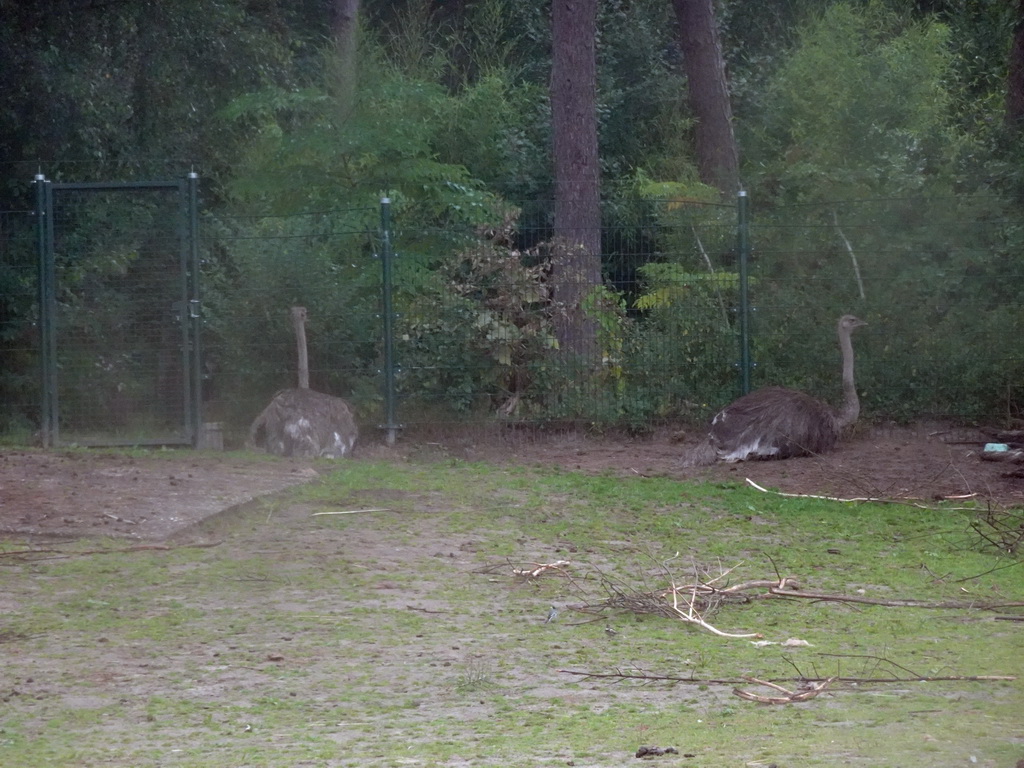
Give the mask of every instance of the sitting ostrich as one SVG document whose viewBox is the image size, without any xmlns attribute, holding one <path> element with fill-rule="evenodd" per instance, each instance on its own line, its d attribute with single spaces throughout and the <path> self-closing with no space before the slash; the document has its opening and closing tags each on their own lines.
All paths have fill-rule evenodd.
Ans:
<svg viewBox="0 0 1024 768">
<path fill-rule="evenodd" d="M 842 357 L 843 405 L 838 411 L 805 393 L 781 387 L 766 387 L 743 396 L 721 410 L 712 420 L 707 439 L 684 460 L 684 466 L 706 465 L 717 461 L 732 462 L 757 459 L 783 459 L 802 455 L 821 454 L 832 449 L 845 429 L 856 421 L 860 408 L 854 381 L 854 360 L 851 336 L 853 330 L 867 323 L 851 315 L 843 315 L 838 322 L 838 334 Z"/>
<path fill-rule="evenodd" d="M 291 307 L 291 314 L 298 350 L 298 388 L 280 390 L 253 423 L 250 430 L 250 445 L 263 447 L 272 454 L 286 456 L 342 458 L 351 452 L 358 436 L 358 430 L 352 410 L 345 400 L 309 389 L 308 355 L 305 331 L 306 311 L 305 307 Z"/>
</svg>

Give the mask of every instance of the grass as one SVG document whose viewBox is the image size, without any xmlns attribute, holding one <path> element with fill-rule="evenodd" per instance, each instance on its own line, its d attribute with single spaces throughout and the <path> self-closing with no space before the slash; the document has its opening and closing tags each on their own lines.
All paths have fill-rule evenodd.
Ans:
<svg viewBox="0 0 1024 768">
<path fill-rule="evenodd" d="M 741 700 L 727 686 L 700 682 L 749 676 L 786 680 L 804 676 L 1017 675 L 1024 673 L 1024 637 L 1017 622 L 996 621 L 990 611 L 882 607 L 823 601 L 763 600 L 723 608 L 709 620 L 720 629 L 760 632 L 775 643 L 794 636 L 812 644 L 806 648 L 756 647 L 746 640 L 721 638 L 671 619 L 623 614 L 594 618 L 571 607 L 600 596 L 605 579 L 644 590 L 732 568 L 731 582 L 789 575 L 807 590 L 888 599 L 997 602 L 1023 599 L 1024 567 L 975 546 L 962 511 L 782 498 L 739 487 L 450 462 L 401 464 L 348 461 L 318 483 L 207 522 L 200 534 L 220 546 L 96 555 L 97 541 L 65 545 L 65 560 L 1 559 L 5 587 L 0 632 L 6 662 L 0 694 L 0 766 L 466 766 L 623 765 L 641 745 L 674 746 L 681 752 L 661 765 L 895 766 L 1012 765 L 1024 752 L 1018 724 L 1024 701 L 1020 680 L 845 685 L 805 703 L 771 707 Z M 589 679 L 564 671 L 643 672 L 693 679 L 673 684 Z M 514 578 L 511 565 L 571 560 L 572 581 L 554 574 L 531 581 Z M 387 511 L 313 517 L 314 511 L 375 508 Z M 543 623 L 552 602 L 563 608 L 556 622 Z M 15 540 L 1 550 L 32 546 Z"/>
</svg>

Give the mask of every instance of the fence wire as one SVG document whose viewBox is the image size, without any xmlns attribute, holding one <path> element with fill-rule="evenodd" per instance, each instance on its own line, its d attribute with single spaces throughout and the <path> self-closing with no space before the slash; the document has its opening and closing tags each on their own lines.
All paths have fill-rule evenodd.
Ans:
<svg viewBox="0 0 1024 768">
<path fill-rule="evenodd" d="M 604 205 L 600 254 L 580 254 L 554 238 L 549 200 L 507 206 L 484 225 L 425 206 L 396 205 L 392 215 L 394 356 L 397 422 L 410 429 L 458 425 L 603 426 L 644 430 L 666 423 L 701 421 L 741 392 L 741 300 L 736 206 L 673 200 L 620 201 Z M 996 198 L 843 200 L 784 208 L 752 205 L 749 295 L 751 383 L 794 386 L 836 403 L 839 397 L 839 358 L 834 325 L 841 314 L 854 313 L 870 323 L 855 336 L 862 418 L 873 421 L 937 418 L 1004 423 L 1019 417 L 1024 395 L 1024 320 L 1018 304 L 1024 231 L 1020 214 Z M 205 420 L 224 422 L 230 444 L 241 444 L 252 419 L 278 389 L 295 385 L 297 352 L 288 308 L 306 306 L 311 387 L 351 400 L 368 435 L 386 424 L 383 328 L 381 209 L 369 206 L 277 216 L 207 213 L 202 221 Z M 32 215 L 23 211 L 0 214 L 0 283 L 4 287 L 0 321 L 0 432 L 23 436 L 38 426 L 36 267 Z M 96 289 L 126 301 L 139 287 L 113 270 Z M 579 258 L 600 264 L 598 282 Z"/>
<path fill-rule="evenodd" d="M 41 408 L 40 380 L 41 376 L 40 341 L 38 330 L 38 292 L 37 235 L 33 213 L 29 210 L 0 211 L 0 434 L 20 442 L 29 442 L 38 428 Z"/>
</svg>

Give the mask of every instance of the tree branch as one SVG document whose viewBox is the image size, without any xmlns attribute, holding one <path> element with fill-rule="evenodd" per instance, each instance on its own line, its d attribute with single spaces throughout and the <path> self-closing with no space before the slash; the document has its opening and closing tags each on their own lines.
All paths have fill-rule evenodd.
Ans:
<svg viewBox="0 0 1024 768">
<path fill-rule="evenodd" d="M 768 591 L 772 596 L 815 600 L 827 602 L 841 602 L 893 607 L 964 610 L 999 610 L 1011 607 L 1024 607 L 1024 601 L 1015 601 L 996 603 L 988 603 L 949 601 L 941 601 L 937 602 L 906 599 L 898 599 L 886 600 L 855 596 L 839 595 L 817 592 L 792 590 L 773 586 Z"/>
</svg>

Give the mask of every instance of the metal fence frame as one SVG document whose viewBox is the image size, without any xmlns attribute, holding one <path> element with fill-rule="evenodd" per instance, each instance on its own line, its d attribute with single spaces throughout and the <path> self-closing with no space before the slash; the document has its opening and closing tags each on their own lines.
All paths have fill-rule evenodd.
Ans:
<svg viewBox="0 0 1024 768">
<path fill-rule="evenodd" d="M 174 306 L 179 315 L 182 376 L 182 423 L 180 433 L 150 437 L 125 439 L 106 437 L 71 441 L 77 444 L 102 445 L 196 445 L 202 432 L 201 320 L 199 275 L 198 174 L 191 172 L 185 178 L 173 181 L 110 182 L 51 182 L 41 173 L 35 177 L 38 262 L 38 293 L 40 325 L 41 404 L 40 435 L 43 447 L 63 445 L 58 380 L 60 373 L 58 358 L 59 337 L 57 293 L 55 221 L 55 196 L 59 193 L 130 192 L 145 190 L 165 190 L 175 193 L 178 199 L 179 297 Z"/>
<path fill-rule="evenodd" d="M 716 335 L 680 357 L 671 330 L 655 329 L 645 320 L 634 324 L 638 340 L 648 345 L 643 357 L 624 357 L 638 372 L 643 364 L 663 365 L 671 404 L 694 399 L 696 407 L 684 411 L 662 410 L 668 420 L 700 419 L 732 397 L 764 383 L 784 383 L 828 397 L 833 393 L 835 340 L 828 326 L 833 308 L 896 318 L 921 306 L 878 305 L 892 267 L 915 259 L 925 265 L 948 228 L 961 249 L 972 249 L 970 259 L 989 268 L 987 282 L 957 293 L 951 283 L 948 293 L 978 302 L 979 317 L 990 285 L 998 295 L 1000 318 L 1013 317 L 1016 254 L 1022 237 L 1010 202 L 972 198 L 951 200 L 858 200 L 764 209 L 752 214 L 750 197 L 742 193 L 731 204 L 665 200 L 670 216 L 649 226 L 664 227 L 640 245 L 628 244 L 615 232 L 607 231 L 606 274 L 610 287 L 632 301 L 642 289 L 624 287 L 636 278 L 622 265 L 666 262 L 689 250 L 683 271 L 704 271 L 703 245 L 708 243 L 717 276 L 729 277 L 724 297 L 687 307 L 685 293 L 679 312 L 715 312 Z M 481 357 L 423 357 L 439 347 L 421 346 L 414 360 L 407 337 L 405 266 L 419 244 L 428 241 L 434 249 L 482 237 L 481 232 L 415 229 L 439 224 L 419 224 L 408 208 L 396 209 L 390 197 L 383 197 L 376 209 L 363 207 L 359 224 L 346 231 L 316 225 L 321 212 L 302 213 L 311 220 L 281 231 L 253 226 L 248 215 L 238 215 L 227 238 L 240 248 L 260 248 L 281 259 L 274 269 L 284 275 L 307 248 L 372 254 L 374 261 L 359 262 L 360 273 L 374 276 L 361 287 L 358 334 L 323 338 L 320 376 L 327 392 L 354 397 L 364 423 L 376 425 L 385 441 L 392 444 L 404 427 L 491 421 L 522 424 L 567 423 L 560 415 L 544 416 L 543 403 L 511 419 L 486 410 L 445 411 L 445 381 L 419 365 L 454 371 L 468 359 L 474 366 Z M 184 393 L 188 425 L 182 435 L 129 440 L 131 444 L 196 444 L 202 435 L 204 414 L 225 422 L 229 443 L 238 444 L 247 414 L 277 386 L 288 386 L 291 351 L 259 330 L 242 338 L 253 366 L 207 371 L 200 341 L 210 322 L 208 307 L 201 307 L 199 278 L 218 235 L 205 227 L 200 243 L 196 177 L 164 182 L 55 184 L 39 176 L 35 185 L 39 323 L 34 327 L 27 290 L 35 281 L 26 271 L 30 211 L 14 211 L 19 238 L 12 266 L 18 267 L 18 318 L 6 318 L 5 335 L 23 340 L 16 350 L 19 378 L 9 391 L 20 393 L 12 411 L 18 425 L 39 424 L 45 446 L 79 442 L 61 435 L 55 346 L 61 342 L 56 326 L 53 239 L 53 191 L 168 189 L 179 196 L 189 212 L 180 216 L 187 293 L 182 302 L 189 330 L 180 347 L 190 366 Z M 934 378 L 935 392 L 910 401 L 907 392 L 925 392 L 932 380 L 892 376 L 886 366 L 897 367 L 915 353 L 912 339 L 905 339 L 889 353 L 882 322 L 857 338 L 872 353 L 866 356 L 877 416 L 884 418 L 981 417 L 1013 416 L 1021 411 L 1024 354 L 1015 331 L 1003 339 L 992 323 L 977 325 L 982 335 L 967 341 L 985 373 L 974 374 L 963 355 L 944 382 Z M 519 231 L 523 259 L 551 234 L 544 221 L 545 201 L 529 201 L 532 218 Z M 957 328 L 975 328 L 963 322 L 947 324 L 947 337 L 937 339 L 927 325 L 913 326 L 934 343 L 921 351 L 921 367 L 944 362 L 944 350 L 957 345 Z M 632 398 L 640 381 L 647 401 L 635 407 L 641 418 L 662 384 L 658 373 L 645 379 L 627 373 L 624 398 Z M 828 274 L 809 271 L 811 282 L 796 290 L 805 263 L 816 258 L 831 260 Z M 859 292 L 850 269 L 853 249 L 868 268 Z M 955 375 L 977 390 L 958 412 Z M 814 317 L 803 316 L 797 299 L 824 297 Z M 34 360 L 38 346 L 40 383 L 26 382 L 25 362 Z M 713 376 L 715 391 L 699 400 L 687 394 Z M 316 286 L 325 311 L 336 294 L 332 283 Z M 821 368 L 791 375 L 800 354 Z M 594 383 L 595 392 L 604 398 L 616 383 L 609 378 Z M 345 357 L 350 342 L 359 352 L 358 364 L 349 368 Z M 952 304 L 959 320 L 970 319 L 971 305 Z M 480 387 L 472 392 L 487 401 L 488 379 L 477 378 Z M 238 401 L 228 420 L 219 409 L 223 401 Z M 930 290 L 945 293 L 940 277 L 930 275 Z M 707 327 L 680 314 L 683 329 Z M 582 410 L 578 422 L 614 426 L 614 422 L 592 422 Z M 216 397 L 203 404 L 204 390 L 219 389 Z M 581 391 L 577 404 L 586 409 L 589 391 Z M 531 386 L 545 398 L 544 382 L 538 379 Z M 260 303 L 252 311 L 271 313 L 274 309 Z M 920 410 L 902 407 L 905 402 L 924 403 Z M 351 247 L 337 237 L 356 236 Z M 993 399 L 1005 392 L 1005 409 Z M 256 388 L 250 375 L 255 371 L 262 376 Z M 1024 328 L 1019 318 L 1006 327 Z M 437 411 L 419 406 L 439 403 Z M 502 400 L 491 392 L 490 405 Z M 995 270 L 1010 267 L 1004 278 Z M 300 293 L 287 301 L 305 301 Z M 879 246 L 892 252 L 872 253 Z"/>
</svg>

